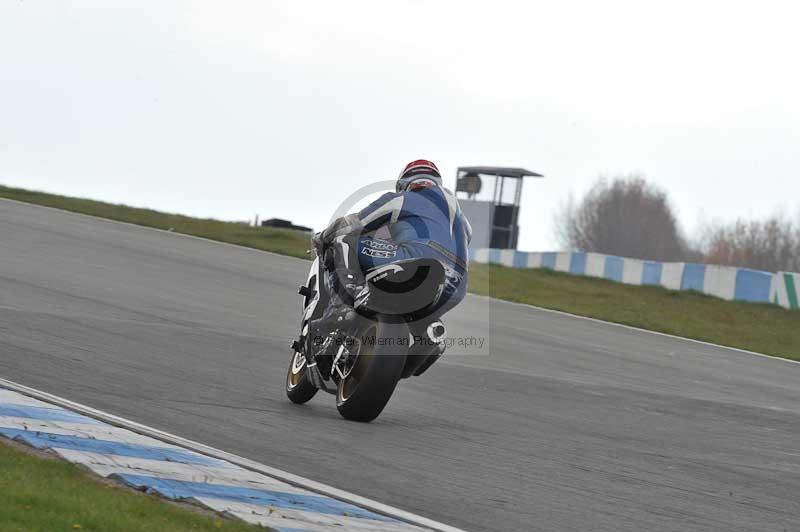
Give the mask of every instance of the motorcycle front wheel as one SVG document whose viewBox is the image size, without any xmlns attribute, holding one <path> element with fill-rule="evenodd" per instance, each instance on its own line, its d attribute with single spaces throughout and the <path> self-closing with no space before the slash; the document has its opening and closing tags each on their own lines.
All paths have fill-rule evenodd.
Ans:
<svg viewBox="0 0 800 532">
<path fill-rule="evenodd" d="M 286 392 L 287 396 L 293 403 L 302 404 L 312 399 L 318 390 L 310 381 L 307 374 L 306 358 L 303 353 L 295 352 L 292 358 L 287 372 L 286 385 Z"/>
<path fill-rule="evenodd" d="M 337 393 L 337 408 L 341 416 L 348 420 L 366 422 L 374 420 L 383 410 L 391 397 L 404 368 L 408 347 L 408 329 L 405 323 L 378 322 L 370 323 L 361 334 L 357 356 L 344 375 L 339 379 Z"/>
</svg>

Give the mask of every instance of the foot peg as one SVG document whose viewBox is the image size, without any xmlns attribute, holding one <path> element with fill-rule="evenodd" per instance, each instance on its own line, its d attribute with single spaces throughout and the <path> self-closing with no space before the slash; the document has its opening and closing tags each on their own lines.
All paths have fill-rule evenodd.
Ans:
<svg viewBox="0 0 800 532">
<path fill-rule="evenodd" d="M 300 286 L 298 293 L 302 296 L 306 297 L 310 299 L 314 297 L 316 295 L 316 291 L 309 287 L 305 286 Z"/>
<path fill-rule="evenodd" d="M 297 353 L 304 353 L 305 341 L 305 337 L 302 336 L 296 340 L 292 341 L 291 348 Z"/>
</svg>

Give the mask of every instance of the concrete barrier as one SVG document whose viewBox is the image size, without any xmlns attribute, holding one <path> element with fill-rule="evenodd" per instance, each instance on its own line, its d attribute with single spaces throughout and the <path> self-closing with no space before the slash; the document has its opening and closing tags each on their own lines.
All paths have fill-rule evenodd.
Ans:
<svg viewBox="0 0 800 532">
<path fill-rule="evenodd" d="M 523 268 L 527 267 L 528 257 L 529 254 L 525 253 L 526 252 L 515 251 L 513 257 L 513 267 L 518 268 Z"/>
<path fill-rule="evenodd" d="M 613 256 L 606 256 L 605 261 L 605 265 L 603 277 L 606 279 L 622 282 L 624 265 L 624 258 Z"/>
<path fill-rule="evenodd" d="M 626 284 L 641 285 L 644 266 L 644 261 L 635 259 L 624 258 L 622 282 Z"/>
<path fill-rule="evenodd" d="M 800 273 L 781 272 L 777 274 L 743 268 L 681 262 L 667 263 L 612 256 L 590 252 L 523 252 L 515 250 L 476 249 L 470 251 L 470 258 L 473 262 L 500 264 L 504 266 L 518 268 L 544 268 L 573 274 L 607 279 L 627 284 L 660 286 L 673 290 L 692 290 L 728 300 L 775 303 L 793 309 L 800 307 Z"/>
<path fill-rule="evenodd" d="M 705 278 L 705 264 L 685 263 L 684 266 L 680 289 L 684 291 L 691 290 L 700 292 L 704 292 Z"/>
<path fill-rule="evenodd" d="M 796 309 L 800 308 L 800 273 L 784 272 L 777 272 L 774 277 L 771 289 L 771 301 L 785 308 L 792 309 Z"/>
<path fill-rule="evenodd" d="M 507 250 L 503 250 L 500 254 L 500 263 L 505 266 L 510 267 L 514 267 L 514 255 L 517 250 L 509 249 Z"/>
<path fill-rule="evenodd" d="M 643 265 L 641 284 L 644 285 L 657 285 L 661 284 L 663 266 L 661 262 L 645 261 Z"/>
<path fill-rule="evenodd" d="M 569 270 L 570 273 L 580 275 L 585 275 L 586 269 L 586 264 L 587 254 L 583 252 L 575 252 L 571 254 Z"/>
<path fill-rule="evenodd" d="M 562 272 L 569 272 L 572 254 L 574 254 L 570 252 L 556 252 L 555 270 Z"/>
<path fill-rule="evenodd" d="M 665 288 L 673 290 L 681 290 L 684 269 L 685 263 L 662 263 L 662 271 L 660 285 Z"/>
<path fill-rule="evenodd" d="M 707 265 L 705 269 L 704 293 L 728 300 L 734 300 L 738 268 L 712 265 Z"/>
<path fill-rule="evenodd" d="M 586 254 L 586 264 L 585 275 L 595 277 L 603 277 L 606 255 L 602 254 L 590 252 Z"/>
<path fill-rule="evenodd" d="M 527 253 L 528 257 L 526 263 L 528 268 L 543 268 L 543 253 L 535 252 L 531 252 Z"/>
<path fill-rule="evenodd" d="M 485 249 L 480 249 L 470 250 L 470 260 L 471 260 L 477 263 L 486 264 L 489 262 L 489 249 L 483 248 Z"/>
<path fill-rule="evenodd" d="M 765 302 L 772 301 L 771 297 L 773 281 L 779 274 L 774 274 L 761 271 L 739 268 L 736 274 L 736 281 L 734 299 L 753 302 Z"/>
<path fill-rule="evenodd" d="M 556 269 L 556 252 L 542 252 L 541 267 L 543 268 L 552 269 Z"/>
</svg>

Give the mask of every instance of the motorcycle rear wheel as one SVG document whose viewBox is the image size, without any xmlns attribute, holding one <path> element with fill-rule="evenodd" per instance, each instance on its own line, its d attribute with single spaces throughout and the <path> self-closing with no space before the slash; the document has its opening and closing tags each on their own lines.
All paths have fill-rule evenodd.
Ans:
<svg viewBox="0 0 800 532">
<path fill-rule="evenodd" d="M 371 323 L 361 335 L 362 339 L 356 359 L 350 370 L 339 380 L 337 392 L 337 409 L 343 418 L 354 421 L 367 422 L 374 420 L 383 410 L 391 397 L 404 368 L 408 346 L 408 329 L 405 323 L 379 322 Z"/>
</svg>

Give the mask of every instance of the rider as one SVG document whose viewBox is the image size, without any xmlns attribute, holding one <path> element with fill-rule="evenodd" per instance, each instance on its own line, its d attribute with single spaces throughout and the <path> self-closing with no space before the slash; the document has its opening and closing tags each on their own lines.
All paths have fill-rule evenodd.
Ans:
<svg viewBox="0 0 800 532">
<path fill-rule="evenodd" d="M 328 256 L 328 267 L 336 273 L 331 279 L 333 291 L 342 299 L 318 321 L 330 322 L 332 313 L 340 313 L 342 317 L 365 301 L 358 296 L 365 293 L 366 282 L 402 259 L 425 258 L 436 259 L 445 266 L 447 281 L 442 295 L 433 311 L 438 317 L 456 305 L 464 298 L 467 282 L 468 243 L 471 237 L 471 228 L 454 195 L 443 187 L 440 172 L 433 162 L 422 159 L 410 162 L 398 176 L 395 193 L 386 193 L 359 212 L 336 219 L 323 231 L 314 236 L 314 242 L 332 250 L 332 256 Z"/>
</svg>

